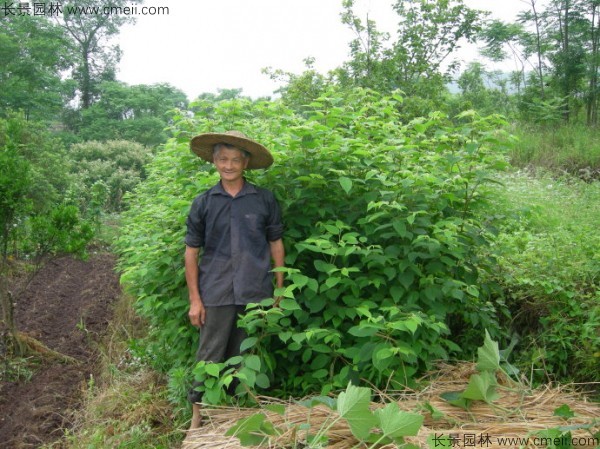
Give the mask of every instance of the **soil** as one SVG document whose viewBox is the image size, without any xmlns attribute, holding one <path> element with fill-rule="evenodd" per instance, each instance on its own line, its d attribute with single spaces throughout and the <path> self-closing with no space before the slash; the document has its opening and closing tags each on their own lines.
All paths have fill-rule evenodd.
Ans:
<svg viewBox="0 0 600 449">
<path fill-rule="evenodd" d="M 38 340 L 51 349 L 74 358 L 80 363 L 69 364 L 42 358 L 30 380 L 15 382 L 0 379 L 0 447 L 7 449 L 37 448 L 60 439 L 71 425 L 79 407 L 91 378 L 98 376 L 98 343 L 112 317 L 113 309 L 112 305 L 120 295 L 118 277 L 114 271 L 115 260 L 111 254 L 95 254 L 86 261 L 65 257 L 48 262 L 35 276 L 25 290 L 16 300 L 15 314 L 18 330 Z"/>
</svg>

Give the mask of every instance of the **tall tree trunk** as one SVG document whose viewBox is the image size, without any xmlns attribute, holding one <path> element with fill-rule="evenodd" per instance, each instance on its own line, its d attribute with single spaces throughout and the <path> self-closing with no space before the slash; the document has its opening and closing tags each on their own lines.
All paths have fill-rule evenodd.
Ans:
<svg viewBox="0 0 600 449">
<path fill-rule="evenodd" d="M 0 264 L 0 359 L 14 355 L 19 356 L 23 355 L 24 351 L 17 337 L 17 331 L 14 319 L 14 310 L 12 296 L 8 288 L 8 281 L 6 275 L 6 259 Z"/>
<path fill-rule="evenodd" d="M 90 61 L 89 62 L 90 57 L 87 45 L 85 43 L 82 49 L 82 57 L 83 61 L 82 68 L 82 82 L 81 86 L 82 94 L 82 109 L 86 109 L 90 107 L 92 101 L 91 86 Z"/>
<path fill-rule="evenodd" d="M 563 36 L 563 49 L 565 60 L 569 57 L 569 36 L 570 4 L 570 0 L 564 0 L 564 23 L 563 27 L 564 31 Z M 570 119 L 571 87 L 571 77 L 569 73 L 568 62 L 564 68 L 564 94 L 566 99 L 564 119 L 568 123 Z"/>
<path fill-rule="evenodd" d="M 596 126 L 598 123 L 598 85 L 599 53 L 598 55 L 600 36 L 600 16 L 598 13 L 598 5 L 594 3 L 592 7 L 591 30 L 591 35 L 592 53 L 590 59 L 590 76 L 587 100 L 587 126 Z M 599 22 L 596 24 L 596 19 Z"/>
<path fill-rule="evenodd" d="M 531 8 L 533 12 L 534 20 L 536 31 L 536 49 L 538 61 L 538 67 L 537 69 L 538 73 L 540 93 L 542 100 L 546 99 L 545 98 L 545 91 L 543 73 L 543 71 L 541 41 L 540 20 L 536 8 L 536 0 L 531 0 Z"/>
</svg>

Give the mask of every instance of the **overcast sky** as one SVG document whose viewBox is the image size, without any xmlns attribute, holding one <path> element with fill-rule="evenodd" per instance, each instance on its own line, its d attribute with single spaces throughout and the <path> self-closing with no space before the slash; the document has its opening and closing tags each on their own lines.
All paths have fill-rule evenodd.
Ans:
<svg viewBox="0 0 600 449">
<path fill-rule="evenodd" d="M 129 84 L 150 84 L 167 82 L 184 91 L 191 100 L 203 92 L 217 92 L 217 88 L 243 88 L 243 94 L 253 97 L 271 95 L 278 85 L 261 72 L 261 68 L 270 67 L 296 73 L 303 72 L 305 57 L 316 58 L 315 68 L 323 74 L 348 60 L 349 50 L 348 44 L 354 37 L 352 31 L 341 23 L 342 0 L 146 0 L 143 5 L 147 7 L 169 7 L 168 15 L 137 15 L 137 24 L 123 27 L 119 40 L 123 55 L 119 68 L 118 79 Z M 356 0 L 356 11 L 363 20 L 367 13 L 381 31 L 395 32 L 397 17 L 391 6 L 394 0 Z M 513 20 L 517 12 L 528 7 L 522 0 L 464 0 L 470 7 L 492 11 L 493 16 L 506 20 Z M 477 59 L 477 50 L 471 49 L 463 53 L 466 59 Z M 505 69 L 513 70 L 509 63 Z"/>
</svg>

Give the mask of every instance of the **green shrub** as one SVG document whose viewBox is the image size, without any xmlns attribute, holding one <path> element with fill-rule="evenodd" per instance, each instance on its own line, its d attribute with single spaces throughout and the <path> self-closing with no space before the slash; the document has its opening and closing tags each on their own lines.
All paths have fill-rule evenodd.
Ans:
<svg viewBox="0 0 600 449">
<path fill-rule="evenodd" d="M 189 137 L 200 132 L 238 129 L 272 149 L 277 163 L 270 170 L 247 173 L 250 180 L 275 192 L 284 211 L 287 283 L 278 308 L 269 300 L 251 307 L 242 321 L 252 336 L 242 345 L 246 351 L 239 369 L 230 364 L 197 364 L 196 375 L 206 381 L 204 399 L 214 403 L 223 400 L 222 387 L 237 376 L 249 388 L 270 388 L 272 394 L 298 395 L 344 388 L 351 379 L 361 379 L 383 389 L 410 384 L 414 375 L 459 352 L 466 357 L 472 354 L 486 327 L 494 337 L 502 336 L 497 319 L 503 304 L 492 302 L 490 292 L 493 286 L 480 283 L 480 271 L 488 268 L 489 261 L 479 257 L 478 246 L 486 244 L 481 223 L 472 215 L 473 206 L 481 201 L 490 172 L 505 167 L 503 121 L 497 117 L 482 118 L 471 112 L 463 114 L 455 127 L 439 112 L 403 125 L 398 118 L 399 96 L 384 97 L 362 89 L 345 96 L 332 90 L 311 104 L 307 118 L 298 117 L 277 102 L 224 101 L 215 104 L 212 115 L 201 114 L 192 119 L 183 114 L 176 118 L 172 138 L 149 165 L 148 179 L 138 186 L 124 217 L 124 230 L 118 245 L 124 281 L 138 299 L 138 310 L 152 323 L 150 345 L 156 366 L 181 374 L 191 363 L 196 347 L 196 333 L 187 320 L 188 303 L 182 256 L 185 220 L 192 198 L 217 182 L 215 171 L 189 152 Z"/>
<path fill-rule="evenodd" d="M 120 211 L 123 207 L 122 199 L 124 195 L 145 177 L 144 166 L 151 158 L 151 152 L 142 145 L 136 142 L 119 140 L 103 142 L 92 141 L 71 145 L 69 156 L 72 162 L 72 169 L 75 179 L 75 187 L 71 194 L 81 207 L 89 215 L 98 215 L 99 209 L 111 212 Z"/>
<path fill-rule="evenodd" d="M 28 237 L 28 222 L 31 217 L 49 214 L 56 205 L 65 203 L 65 194 L 71 182 L 71 178 L 68 173 L 68 164 L 65 164 L 66 155 L 62 144 L 48 133 L 42 124 L 26 121 L 22 115 L 14 114 L 5 119 L 0 119 L 0 244 L 3 258 L 10 252 L 17 256 Z"/>
</svg>

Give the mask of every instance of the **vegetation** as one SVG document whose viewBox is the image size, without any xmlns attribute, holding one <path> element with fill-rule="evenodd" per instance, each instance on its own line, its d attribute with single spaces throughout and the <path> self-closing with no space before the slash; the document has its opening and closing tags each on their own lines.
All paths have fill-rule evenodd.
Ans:
<svg viewBox="0 0 600 449">
<path fill-rule="evenodd" d="M 70 157 L 73 163 L 71 169 L 74 180 L 70 194 L 77 202 L 78 206 L 90 216 L 97 217 L 103 212 L 119 212 L 123 207 L 122 200 L 125 193 L 131 191 L 136 184 L 145 177 L 145 166 L 152 156 L 149 150 L 140 144 L 132 141 L 109 141 L 103 142 L 90 141 L 73 145 L 70 150 Z"/>
<path fill-rule="evenodd" d="M 82 253 L 94 234 L 119 253 L 122 279 L 146 325 L 114 338 L 122 342 L 107 355 L 105 385 L 90 384 L 86 420 L 68 440 L 76 448 L 78 439 L 90 447 L 123 446 L 126 439 L 140 447 L 175 445 L 166 403 L 174 404 L 177 424 L 185 419 L 185 392 L 193 376 L 204 381 L 204 400 L 213 404 L 228 401 L 223 390 L 237 377 L 240 381 L 238 400 L 251 404 L 258 392 L 282 397 L 341 392 L 358 404 L 370 394 L 360 382 L 379 389 L 408 387 L 437 360 L 472 360 L 485 333 L 513 351 L 513 367 L 532 381 L 597 381 L 600 346 L 600 242 L 598 238 L 600 153 L 598 139 L 599 3 L 580 0 L 552 0 L 542 7 L 532 0 L 515 23 L 501 23 L 457 0 L 396 1 L 398 36 L 396 40 L 356 14 L 353 0 L 343 1 L 341 21 L 355 32 L 348 61 L 326 75 L 316 72 L 313 58 L 306 58 L 306 71 L 296 74 L 269 68 L 264 73 L 285 83 L 277 100 L 244 98 L 241 89 L 220 89 L 217 94 L 203 93 L 191 104 L 182 92 L 168 84 L 129 86 L 115 79 L 120 52 L 107 41 L 117 35 L 124 19 L 74 15 L 51 18 L 20 15 L 3 17 L 0 32 L 0 305 L 0 355 L 17 378 L 27 378 L 36 364 L 22 357 L 12 314 L 14 295 L 7 286 L 7 272 L 17 263 L 38 263 L 58 253 Z M 277 308 L 270 299 L 251 307 L 241 323 L 249 332 L 242 357 L 219 364 L 193 363 L 197 334 L 189 325 L 182 253 L 184 222 L 192 198 L 217 180 L 214 170 L 189 152 L 189 138 L 200 132 L 239 129 L 273 149 L 277 163 L 269 170 L 249 174 L 249 179 L 274 191 L 285 212 L 286 282 Z M 480 62 L 462 68 L 454 53 L 465 42 L 480 43 L 483 55 L 497 62 L 511 57 L 520 67 L 515 73 L 491 72 Z M 390 431 L 392 409 L 373 415 L 387 442 L 404 436 Z M 255 417 L 251 424 L 270 429 L 267 422 Z M 146 431 L 158 421 L 161 435 Z"/>
<path fill-rule="evenodd" d="M 595 230 L 600 219 L 600 191 L 598 182 L 590 183 L 568 177 L 558 177 L 539 173 L 535 178 L 521 174 L 513 174 L 503 178 L 504 185 L 494 193 L 491 209 L 502 214 L 498 219 L 499 231 L 493 245 L 498 258 L 498 269 L 494 276 L 501 286 L 512 314 L 512 329 L 519 332 L 517 338 L 521 339 L 520 350 L 517 357 L 532 381 L 544 381 L 558 377 L 588 382 L 597 380 L 597 367 L 600 360 L 600 319 L 598 277 L 599 270 L 600 238 Z"/>
<path fill-rule="evenodd" d="M 60 162 L 62 147 L 58 146 L 58 141 L 38 126 L 25 121 L 23 117 L 16 115 L 5 120 L 0 118 L 0 323 L 0 355 L 25 356 L 32 346 L 20 336 L 14 320 L 13 311 L 15 292 L 10 291 L 7 280 L 10 259 L 17 257 L 30 260 L 37 266 L 50 256 L 62 253 L 82 254 L 93 235 L 91 225 L 81 218 L 78 208 L 68 203 L 63 195 L 68 179 L 65 168 Z"/>
</svg>

